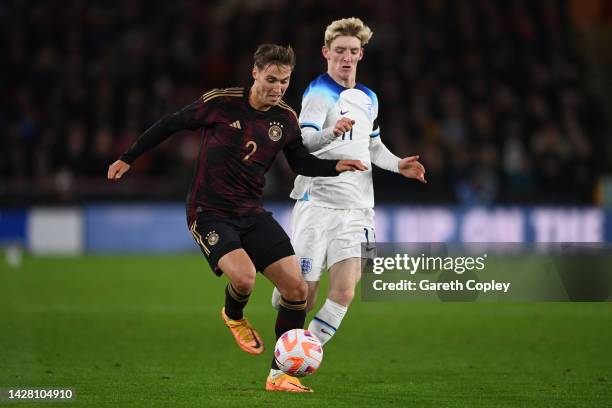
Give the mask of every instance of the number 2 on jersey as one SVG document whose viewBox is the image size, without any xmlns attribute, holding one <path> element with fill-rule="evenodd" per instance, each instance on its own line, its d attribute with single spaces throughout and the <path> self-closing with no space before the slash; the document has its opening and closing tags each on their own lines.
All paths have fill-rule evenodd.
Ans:
<svg viewBox="0 0 612 408">
<path fill-rule="evenodd" d="M 255 153 L 257 149 L 257 143 L 251 140 L 246 143 L 245 147 L 248 149 L 248 148 L 252 148 L 252 150 L 247 154 L 246 154 L 242 160 L 246 162 L 247 161 L 249 160 L 251 156 Z"/>
</svg>

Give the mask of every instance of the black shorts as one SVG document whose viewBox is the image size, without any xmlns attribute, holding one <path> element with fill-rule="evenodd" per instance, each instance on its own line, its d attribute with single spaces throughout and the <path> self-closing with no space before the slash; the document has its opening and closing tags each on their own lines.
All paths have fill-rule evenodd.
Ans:
<svg viewBox="0 0 612 408">
<path fill-rule="evenodd" d="M 236 249 L 243 248 L 254 264 L 257 271 L 263 272 L 269 265 L 285 257 L 294 255 L 294 251 L 287 234 L 270 213 L 268 212 L 250 216 L 234 217 L 201 216 L 189 226 L 194 239 L 216 275 L 219 276 L 223 273 L 218 266 L 219 259 L 224 255 Z"/>
</svg>

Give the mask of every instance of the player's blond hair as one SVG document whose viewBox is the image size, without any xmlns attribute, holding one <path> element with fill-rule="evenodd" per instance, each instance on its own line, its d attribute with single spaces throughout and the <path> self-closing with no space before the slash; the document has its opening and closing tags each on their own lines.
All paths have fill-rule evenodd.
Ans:
<svg viewBox="0 0 612 408">
<path fill-rule="evenodd" d="M 353 17 L 333 21 L 330 25 L 328 25 L 325 31 L 324 40 L 325 46 L 330 47 L 330 46 L 334 39 L 340 36 L 353 36 L 359 39 L 362 47 L 366 45 L 371 38 L 373 34 L 371 30 L 360 18 Z"/>
</svg>

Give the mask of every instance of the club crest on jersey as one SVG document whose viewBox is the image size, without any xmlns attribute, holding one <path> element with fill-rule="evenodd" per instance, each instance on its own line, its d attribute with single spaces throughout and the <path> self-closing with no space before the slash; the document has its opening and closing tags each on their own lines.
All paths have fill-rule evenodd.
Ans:
<svg viewBox="0 0 612 408">
<path fill-rule="evenodd" d="M 371 104 L 367 104 L 367 111 L 369 120 L 372 121 L 374 116 L 373 107 L 373 105 Z"/>
<path fill-rule="evenodd" d="M 277 122 L 270 122 L 270 127 L 268 131 L 268 135 L 270 139 L 274 142 L 275 142 L 279 141 L 282 137 L 282 131 L 283 125 Z"/>
<path fill-rule="evenodd" d="M 217 232 L 213 230 L 208 233 L 205 238 L 207 240 L 208 244 L 212 246 L 216 245 L 219 241 L 220 238 L 218 233 Z"/>
<path fill-rule="evenodd" d="M 312 258 L 300 258 L 300 268 L 303 275 L 305 275 L 311 272 L 312 270 Z"/>
</svg>

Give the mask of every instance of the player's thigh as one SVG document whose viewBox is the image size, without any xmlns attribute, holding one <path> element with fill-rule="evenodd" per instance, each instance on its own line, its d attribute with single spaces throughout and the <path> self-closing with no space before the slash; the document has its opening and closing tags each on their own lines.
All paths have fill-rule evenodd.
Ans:
<svg viewBox="0 0 612 408">
<path fill-rule="evenodd" d="M 344 211 L 342 221 L 335 230 L 330 233 L 327 256 L 327 264 L 332 268 L 336 263 L 353 258 L 360 258 L 368 255 L 363 250 L 375 246 L 374 221 L 374 211 L 371 209 L 350 209 Z"/>
<path fill-rule="evenodd" d="M 253 262 L 257 271 L 264 272 L 268 266 L 284 258 L 293 256 L 295 253 L 288 236 L 280 224 L 268 213 L 264 213 L 254 217 L 248 228 L 241 234 L 241 242 L 243 247 Z"/>
<path fill-rule="evenodd" d="M 208 262 L 213 272 L 219 277 L 224 271 L 219 266 L 219 260 L 225 255 L 242 247 L 239 233 L 233 225 L 225 220 L 217 218 L 200 218 L 192 223 L 189 228 L 192 235 L 202 253 Z"/>
<path fill-rule="evenodd" d="M 296 255 L 298 259 L 301 272 L 307 282 L 315 282 L 320 281 L 322 273 L 327 265 L 325 263 L 327 251 L 327 234 L 329 230 L 333 228 L 337 219 L 334 215 L 334 210 L 315 206 L 307 201 L 297 201 L 293 209 L 292 218 L 293 229 L 292 234 L 292 242 Z"/>
</svg>

